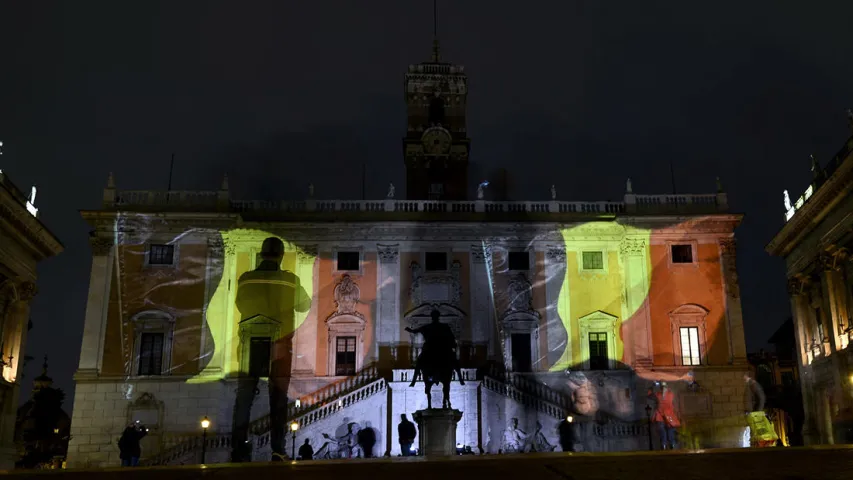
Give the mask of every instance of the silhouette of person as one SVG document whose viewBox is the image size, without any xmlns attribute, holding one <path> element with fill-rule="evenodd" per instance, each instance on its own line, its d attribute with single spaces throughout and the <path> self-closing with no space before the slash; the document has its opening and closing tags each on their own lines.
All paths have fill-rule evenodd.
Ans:
<svg viewBox="0 0 853 480">
<path fill-rule="evenodd" d="M 559 425 L 558 428 L 559 441 L 562 451 L 567 452 L 575 452 L 576 434 L 576 430 L 573 417 L 569 416 L 562 420 Z"/>
<path fill-rule="evenodd" d="M 122 466 L 133 467 L 138 466 L 139 460 L 141 456 L 141 451 L 140 440 L 147 435 L 149 429 L 137 422 L 128 426 L 124 431 L 118 442 L 121 462 Z"/>
<path fill-rule="evenodd" d="M 365 422 L 365 427 L 360 429 L 356 435 L 358 444 L 362 451 L 365 458 L 373 458 L 373 450 L 376 443 L 376 437 L 374 429 L 370 426 L 369 422 Z"/>
<path fill-rule="evenodd" d="M 304 445 L 300 446 L 298 451 L 298 455 L 301 460 L 312 460 L 313 458 L 314 452 L 309 439 L 305 439 Z"/>
<path fill-rule="evenodd" d="M 251 446 L 248 441 L 248 431 L 251 410 L 260 377 L 268 377 L 270 413 L 270 441 L 273 460 L 282 460 L 285 455 L 285 431 L 287 408 L 287 393 L 290 381 L 293 334 L 295 330 L 295 311 L 304 312 L 310 310 L 311 300 L 294 273 L 280 270 L 284 252 L 284 244 L 279 238 L 271 237 L 263 241 L 261 253 L 262 262 L 254 271 L 244 273 L 238 280 L 236 305 L 241 315 L 241 325 L 260 316 L 278 322 L 279 338 L 263 338 L 251 337 L 251 344 L 241 344 L 241 348 L 251 348 L 251 354 L 242 356 L 251 359 L 248 366 L 242 364 L 235 403 L 232 436 L 232 461 L 237 462 L 251 461 Z"/>
<path fill-rule="evenodd" d="M 416 428 L 413 422 L 409 421 L 406 416 L 406 414 L 400 414 L 401 421 L 398 426 L 398 435 L 402 456 L 412 456 L 411 449 L 414 442 L 417 432 Z"/>
<path fill-rule="evenodd" d="M 439 310 L 432 310 L 431 315 L 431 322 L 416 329 L 406 327 L 405 331 L 415 334 L 423 335 L 424 341 L 421 353 L 418 357 L 410 387 L 414 387 L 424 365 L 430 366 L 436 364 L 441 364 L 442 360 L 448 360 L 457 374 L 460 384 L 464 385 L 460 367 L 455 351 L 457 347 L 456 339 L 450 327 L 446 324 L 440 322 L 440 314 Z"/>
</svg>

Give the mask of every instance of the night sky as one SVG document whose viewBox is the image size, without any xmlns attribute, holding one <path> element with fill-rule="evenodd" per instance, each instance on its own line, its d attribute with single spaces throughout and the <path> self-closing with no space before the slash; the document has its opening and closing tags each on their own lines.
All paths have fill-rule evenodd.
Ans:
<svg viewBox="0 0 853 480">
<path fill-rule="evenodd" d="M 308 183 L 315 183 L 317 198 L 361 199 L 361 164 L 367 165 L 367 198 L 384 198 L 389 181 L 404 195 L 404 169 L 401 140 L 406 130 L 402 79 L 408 65 L 430 59 L 433 3 L 427 0 L 341 1 L 113 1 L 9 2 L 0 3 L 0 138 L 5 144 L 0 166 L 22 189 L 37 184 L 41 219 L 66 245 L 65 253 L 42 264 L 27 353 L 37 358 L 26 366 L 25 396 L 46 352 L 51 356 L 51 375 L 71 398 L 80 345 L 91 261 L 86 228 L 77 209 L 99 209 L 108 173 L 113 170 L 119 189 L 167 189 L 171 153 L 176 155 L 172 189 L 216 190 L 227 171 L 234 194 L 246 199 L 305 198 Z M 620 200 L 629 176 L 637 194 L 671 193 L 670 161 L 673 165 L 679 193 L 713 193 L 719 175 L 734 210 L 747 214 L 739 230 L 739 268 L 748 347 L 757 350 L 790 314 L 782 260 L 769 257 L 762 248 L 782 226 L 784 188 L 796 199 L 811 180 L 809 153 L 825 163 L 851 134 L 844 111 L 853 105 L 853 2 L 744 1 L 722 2 L 594 1 L 512 2 L 504 0 L 452 2 L 439 1 L 439 31 L 443 59 L 464 65 L 469 76 L 469 134 L 472 139 L 472 187 L 494 167 L 508 168 L 511 200 L 545 200 L 554 182 L 562 200 Z"/>
</svg>

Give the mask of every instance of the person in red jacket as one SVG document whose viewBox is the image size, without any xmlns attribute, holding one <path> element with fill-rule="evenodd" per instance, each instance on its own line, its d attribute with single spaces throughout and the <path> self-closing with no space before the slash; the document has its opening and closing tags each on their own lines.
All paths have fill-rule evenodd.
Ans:
<svg viewBox="0 0 853 480">
<path fill-rule="evenodd" d="M 652 418 L 652 422 L 656 423 L 663 450 L 677 448 L 676 429 L 681 426 L 680 421 L 675 406 L 675 395 L 669 388 L 666 382 L 662 382 L 658 391 L 649 390 L 648 397 L 655 402 L 655 412 Z"/>
</svg>

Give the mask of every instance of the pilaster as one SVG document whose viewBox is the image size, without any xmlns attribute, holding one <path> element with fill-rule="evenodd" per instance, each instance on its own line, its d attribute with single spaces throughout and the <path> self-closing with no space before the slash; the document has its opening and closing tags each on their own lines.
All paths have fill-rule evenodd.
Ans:
<svg viewBox="0 0 853 480">
<path fill-rule="evenodd" d="M 633 365 L 648 367 L 652 366 L 654 355 L 651 334 L 651 319 L 648 301 L 648 296 L 650 285 L 650 272 L 648 248 L 647 241 L 642 238 L 624 237 L 620 244 L 620 251 L 625 275 L 624 279 L 625 297 L 630 317 L 622 319 L 623 322 L 631 322 L 632 339 L 630 349 L 633 353 L 633 358 L 628 359 Z"/>
<path fill-rule="evenodd" d="M 472 344 L 488 344 L 488 355 L 491 359 L 499 353 L 495 351 L 496 341 L 495 331 L 496 331 L 494 308 L 491 290 L 491 265 L 492 251 L 490 245 L 480 245 L 470 245 L 470 272 L 469 276 L 470 288 L 470 312 L 469 317 L 472 330 Z"/>
<path fill-rule="evenodd" d="M 547 346 L 547 360 L 549 368 L 555 366 L 563 360 L 564 367 L 569 367 L 572 362 L 572 340 L 570 303 L 568 297 L 561 300 L 560 295 L 564 283 L 568 281 L 566 273 L 566 255 L 565 246 L 550 246 L 545 253 L 545 280 L 546 310 L 545 327 Z M 561 315 L 566 315 L 565 322 Z"/>
<path fill-rule="evenodd" d="M 100 371 L 103 359 L 103 345 L 108 315 L 111 282 L 114 260 L 117 250 L 112 239 L 107 237 L 95 236 L 89 238 L 92 251 L 92 265 L 85 317 L 80 359 L 77 376 L 97 376 Z"/>
<path fill-rule="evenodd" d="M 747 364 L 747 358 L 743 320 L 736 263 L 736 243 L 734 237 L 719 240 L 720 259 L 723 281 L 723 289 L 725 297 L 727 339 L 729 344 L 729 362 L 736 365 L 743 365 Z"/>
<path fill-rule="evenodd" d="M 829 341 L 830 360 L 832 363 L 833 379 L 836 386 L 834 390 L 836 400 L 840 411 L 844 411 L 851 402 L 848 375 L 848 368 L 846 356 L 841 352 L 842 348 L 840 344 L 844 329 L 839 328 L 839 321 L 841 317 L 840 298 L 838 273 L 836 269 L 836 263 L 833 256 L 823 255 L 821 259 L 824 268 L 821 275 L 822 309 L 825 313 L 824 318 L 824 329 Z"/>
<path fill-rule="evenodd" d="M 311 297 L 311 307 L 308 312 L 295 312 L 297 321 L 293 345 L 293 375 L 299 375 L 314 376 L 316 367 L 317 323 L 317 309 L 319 285 L 317 271 L 318 266 L 316 261 L 318 250 L 317 245 L 305 245 L 297 252 L 296 269 L 296 274 L 303 288 L 310 283 L 310 288 L 306 288 Z"/>
<path fill-rule="evenodd" d="M 399 315 L 400 293 L 400 277 L 401 273 L 400 264 L 399 245 L 387 245 L 377 244 L 378 259 L 377 290 L 379 306 L 377 320 L 378 341 L 374 341 L 375 358 L 379 358 L 378 349 L 380 345 L 386 345 L 394 347 L 400 342 L 400 320 Z"/>
<path fill-rule="evenodd" d="M 799 362 L 800 384 L 803 401 L 804 418 L 802 435 L 805 445 L 819 444 L 819 432 L 816 428 L 815 419 L 815 405 L 812 393 L 814 387 L 813 383 L 814 375 L 811 363 L 813 356 L 810 345 L 810 336 L 808 332 L 809 302 L 805 295 L 802 282 L 798 279 L 790 279 L 788 283 L 788 291 L 791 301 L 791 307 L 795 331 L 795 339 Z"/>
</svg>

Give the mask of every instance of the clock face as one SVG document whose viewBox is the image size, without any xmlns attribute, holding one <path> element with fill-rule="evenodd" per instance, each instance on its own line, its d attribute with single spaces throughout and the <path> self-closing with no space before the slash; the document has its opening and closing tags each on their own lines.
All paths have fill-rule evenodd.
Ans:
<svg viewBox="0 0 853 480">
<path fill-rule="evenodd" d="M 424 147 L 424 151 L 428 154 L 434 155 L 439 154 L 445 154 L 449 152 L 451 144 L 451 134 L 442 128 L 430 128 L 424 132 L 422 139 L 422 143 Z"/>
</svg>

